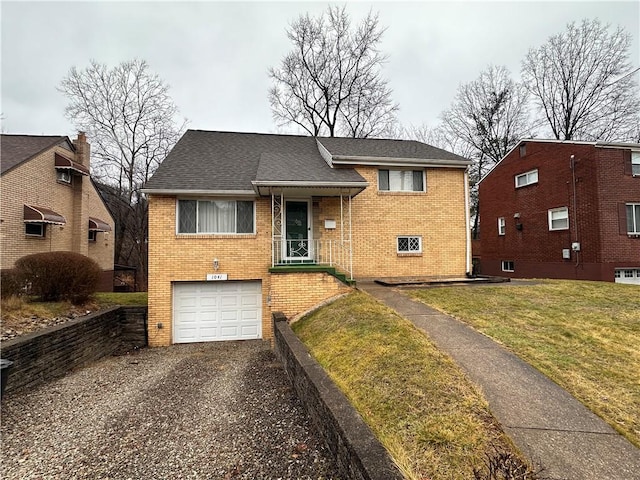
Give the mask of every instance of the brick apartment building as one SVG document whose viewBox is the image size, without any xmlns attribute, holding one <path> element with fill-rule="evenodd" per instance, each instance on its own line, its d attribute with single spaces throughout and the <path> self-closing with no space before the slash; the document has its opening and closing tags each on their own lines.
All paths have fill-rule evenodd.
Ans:
<svg viewBox="0 0 640 480">
<path fill-rule="evenodd" d="M 545 140 L 522 140 L 479 183 L 481 232 L 481 274 L 522 278 L 560 278 L 640 284 L 640 144 L 604 143 Z"/>
</svg>

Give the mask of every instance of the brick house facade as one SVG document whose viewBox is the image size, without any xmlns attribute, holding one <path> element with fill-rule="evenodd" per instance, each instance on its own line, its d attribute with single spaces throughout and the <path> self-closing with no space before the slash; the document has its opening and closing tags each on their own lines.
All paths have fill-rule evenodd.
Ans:
<svg viewBox="0 0 640 480">
<path fill-rule="evenodd" d="M 73 251 L 94 259 L 103 270 L 103 277 L 98 289 L 110 292 L 113 288 L 114 243 L 114 221 L 92 182 L 89 174 L 90 162 L 90 147 L 86 140 L 85 135 L 81 133 L 73 142 L 66 136 L 1 135 L 2 172 L 1 181 L 0 242 L 2 253 L 1 266 L 3 270 L 13 268 L 17 260 L 25 255 L 53 251 Z"/>
<path fill-rule="evenodd" d="M 521 278 L 557 278 L 640 283 L 640 144 L 599 143 L 541 140 L 523 140 L 480 181 L 479 192 L 481 230 L 481 273 Z"/>
<path fill-rule="evenodd" d="M 190 341 L 223 340 L 227 327 L 231 338 L 272 338 L 271 312 L 282 311 L 291 319 L 327 299 L 350 290 L 348 278 L 403 277 L 463 277 L 470 269 L 467 173 L 468 160 L 417 142 L 351 139 L 318 139 L 294 136 L 188 131 L 144 189 L 149 199 L 149 342 L 152 347 Z M 242 233 L 198 231 L 203 224 L 216 219 L 209 214 L 211 208 L 237 208 L 236 223 L 240 217 L 240 204 L 253 210 L 253 224 Z M 197 209 L 196 221 L 187 220 L 187 209 Z M 294 222 L 303 223 L 299 239 L 289 231 L 301 226 Z M 381 187 L 380 175 L 386 177 Z M 296 209 L 303 208 L 302 218 Z"/>
</svg>

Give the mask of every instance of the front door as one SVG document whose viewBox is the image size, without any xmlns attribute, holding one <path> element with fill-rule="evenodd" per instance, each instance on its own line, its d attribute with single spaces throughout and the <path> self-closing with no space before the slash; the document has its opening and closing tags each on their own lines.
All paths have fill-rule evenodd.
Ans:
<svg viewBox="0 0 640 480">
<path fill-rule="evenodd" d="M 311 232 L 309 214 L 310 210 L 308 201 L 304 200 L 285 200 L 285 237 L 286 241 L 283 247 L 284 251 L 284 256 L 289 260 L 307 260 L 311 259 Z"/>
</svg>

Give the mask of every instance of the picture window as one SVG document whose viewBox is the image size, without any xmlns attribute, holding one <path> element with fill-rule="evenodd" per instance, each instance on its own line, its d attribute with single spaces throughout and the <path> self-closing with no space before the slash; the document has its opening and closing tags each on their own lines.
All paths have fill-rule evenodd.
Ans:
<svg viewBox="0 0 640 480">
<path fill-rule="evenodd" d="M 425 172 L 422 170 L 386 170 L 382 169 L 378 171 L 378 185 L 379 191 L 402 192 L 425 192 Z"/>
<path fill-rule="evenodd" d="M 178 233 L 217 234 L 237 234 L 254 233 L 254 201 L 202 200 L 178 200 Z"/>
</svg>

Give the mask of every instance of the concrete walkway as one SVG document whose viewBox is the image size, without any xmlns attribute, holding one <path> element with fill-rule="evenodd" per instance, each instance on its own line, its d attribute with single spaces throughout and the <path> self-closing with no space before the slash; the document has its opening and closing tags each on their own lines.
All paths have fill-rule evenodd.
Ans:
<svg viewBox="0 0 640 480">
<path fill-rule="evenodd" d="M 640 479 L 640 451 L 558 385 L 489 338 L 457 320 L 411 299 L 400 291 L 369 282 L 358 282 L 358 288 L 374 296 L 425 331 L 434 343 L 464 369 L 471 380 L 482 388 L 491 410 L 511 439 L 541 472 L 542 478 L 574 480 L 627 480 Z"/>
</svg>

